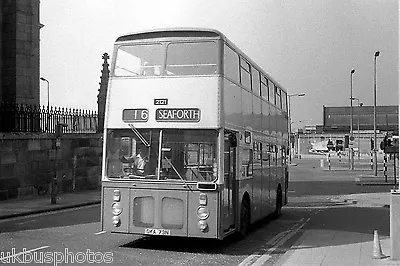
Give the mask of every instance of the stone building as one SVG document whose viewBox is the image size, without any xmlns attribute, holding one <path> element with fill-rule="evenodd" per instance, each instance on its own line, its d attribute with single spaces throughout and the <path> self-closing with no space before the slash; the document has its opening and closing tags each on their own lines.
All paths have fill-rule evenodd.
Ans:
<svg viewBox="0 0 400 266">
<path fill-rule="evenodd" d="M 40 100 L 39 80 L 40 76 L 39 53 L 40 29 L 42 26 L 39 21 L 39 0 L 0 0 L 0 34 L 1 32 L 0 45 L 0 102 L 19 103 L 38 105 Z"/>
</svg>

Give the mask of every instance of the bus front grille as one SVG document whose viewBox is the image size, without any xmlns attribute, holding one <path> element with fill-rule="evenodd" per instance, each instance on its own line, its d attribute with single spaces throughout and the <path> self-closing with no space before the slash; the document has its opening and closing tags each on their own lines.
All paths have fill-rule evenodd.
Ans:
<svg viewBox="0 0 400 266">
<path fill-rule="evenodd" d="M 136 227 L 143 227 L 147 228 L 151 227 L 168 229 L 183 229 L 185 222 L 185 203 L 182 199 L 171 197 L 154 195 L 152 196 L 145 196 L 135 197 L 133 201 L 133 225 Z"/>
</svg>

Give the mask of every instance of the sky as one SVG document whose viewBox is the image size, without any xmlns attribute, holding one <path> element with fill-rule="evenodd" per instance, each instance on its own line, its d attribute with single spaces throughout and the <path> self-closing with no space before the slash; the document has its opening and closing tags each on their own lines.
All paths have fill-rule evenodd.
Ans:
<svg viewBox="0 0 400 266">
<path fill-rule="evenodd" d="M 309 125 L 322 124 L 323 106 L 350 106 L 351 69 L 356 69 L 353 78 L 353 97 L 359 98 L 364 105 L 373 105 L 374 75 L 374 51 L 380 51 L 380 55 L 377 59 L 377 105 L 399 105 L 399 5 L 397 0 L 171 0 L 167 1 L 155 0 L 40 0 L 40 22 L 44 25 L 40 34 L 41 64 L 40 68 L 41 76 L 50 81 L 50 104 L 61 107 L 97 110 L 97 97 L 103 61 L 101 56 L 106 52 L 111 56 L 115 39 L 122 34 L 151 29 L 167 27 L 196 27 L 217 29 L 226 36 L 285 88 L 289 94 L 306 93 L 304 97 L 291 97 L 290 103 L 293 129 Z M 41 104 L 47 104 L 47 83 L 41 82 Z"/>
</svg>

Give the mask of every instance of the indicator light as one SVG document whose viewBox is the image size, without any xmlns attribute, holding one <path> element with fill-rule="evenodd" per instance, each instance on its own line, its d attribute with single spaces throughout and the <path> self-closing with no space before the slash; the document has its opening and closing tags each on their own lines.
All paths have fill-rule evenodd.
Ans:
<svg viewBox="0 0 400 266">
<path fill-rule="evenodd" d="M 120 190 L 117 189 L 113 191 L 114 195 L 113 193 L 113 200 L 117 202 L 119 202 L 121 198 Z"/>
<path fill-rule="evenodd" d="M 207 204 L 207 194 L 203 193 L 200 193 L 199 198 L 199 204 L 202 205 L 206 206 Z"/>
</svg>

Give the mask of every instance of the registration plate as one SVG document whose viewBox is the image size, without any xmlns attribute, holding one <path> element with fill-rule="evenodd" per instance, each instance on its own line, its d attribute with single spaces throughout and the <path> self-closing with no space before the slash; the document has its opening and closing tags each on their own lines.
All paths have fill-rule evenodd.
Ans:
<svg viewBox="0 0 400 266">
<path fill-rule="evenodd" d="M 170 230 L 164 229 L 147 228 L 145 230 L 145 234 L 154 235 L 170 235 Z"/>
</svg>

